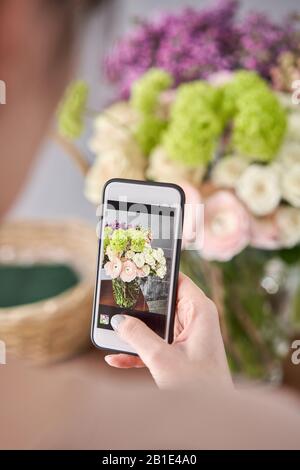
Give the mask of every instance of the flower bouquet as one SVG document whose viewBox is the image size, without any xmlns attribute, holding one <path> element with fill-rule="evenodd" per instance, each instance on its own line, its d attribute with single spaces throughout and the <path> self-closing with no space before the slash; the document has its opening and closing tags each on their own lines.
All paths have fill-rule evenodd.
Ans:
<svg viewBox="0 0 300 470">
<path fill-rule="evenodd" d="M 253 377 L 279 378 L 282 372 L 281 363 L 289 347 L 289 339 L 300 327 L 300 107 L 292 102 L 293 83 L 300 79 L 300 34 L 297 19 L 291 16 L 278 25 L 262 14 L 254 13 L 240 21 L 236 19 L 238 1 L 228 0 L 206 10 L 185 9 L 176 13 L 165 14 L 150 21 L 141 21 L 136 28 L 117 44 L 105 62 L 107 76 L 117 87 L 118 100 L 95 117 L 89 147 L 95 157 L 94 164 L 86 171 L 85 195 L 92 202 L 98 205 L 102 186 L 111 177 L 177 182 L 185 189 L 187 204 L 183 239 L 182 269 L 212 297 L 218 306 L 224 340 L 232 370 Z M 87 85 L 79 81 L 70 87 L 59 113 L 60 134 L 70 148 L 71 141 L 81 134 L 87 95 Z M 117 279 L 122 280 L 121 274 L 126 256 L 123 248 L 115 265 Z M 204 224 L 199 228 L 192 207 L 204 205 Z M 130 274 L 128 279 L 141 268 L 130 259 Z M 114 273 L 113 260 L 107 256 L 108 272 Z M 151 268 L 149 274 L 155 275 L 159 272 Z M 132 250 L 139 261 L 140 252 Z M 78 152 L 73 153 L 78 162 Z"/>
<path fill-rule="evenodd" d="M 104 243 L 103 247 L 104 253 L 103 265 L 106 275 L 112 279 L 113 295 L 117 305 L 124 308 L 132 308 L 136 305 L 140 291 L 140 280 L 153 276 L 163 279 L 167 273 L 166 260 L 162 248 L 151 248 L 151 241 L 152 239 L 150 231 L 139 226 L 135 227 L 129 227 L 116 223 L 112 225 L 106 225 L 104 229 Z"/>
</svg>

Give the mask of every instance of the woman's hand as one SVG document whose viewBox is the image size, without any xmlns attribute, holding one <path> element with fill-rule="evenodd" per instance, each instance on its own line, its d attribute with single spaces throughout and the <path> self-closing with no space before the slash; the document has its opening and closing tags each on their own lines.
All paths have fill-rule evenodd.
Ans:
<svg viewBox="0 0 300 470">
<path fill-rule="evenodd" d="M 121 368 L 148 367 L 157 385 L 161 388 L 175 388 L 188 386 L 197 386 L 212 381 L 218 384 L 232 384 L 220 329 L 218 314 L 214 303 L 187 277 L 180 273 L 174 330 L 174 340 L 173 344 L 168 344 L 141 321 L 133 317 L 124 315 L 115 315 L 112 319 L 112 326 L 122 339 L 135 349 L 139 357 L 125 354 L 119 354 L 109 355 L 104 358 L 110 366 Z"/>
</svg>

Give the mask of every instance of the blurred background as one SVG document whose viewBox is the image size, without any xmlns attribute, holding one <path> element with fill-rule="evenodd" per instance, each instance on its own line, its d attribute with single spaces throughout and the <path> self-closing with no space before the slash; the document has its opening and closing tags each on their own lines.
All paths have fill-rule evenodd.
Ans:
<svg viewBox="0 0 300 470">
<path fill-rule="evenodd" d="M 9 214 L 8 218 L 51 218 L 78 217 L 95 223 L 95 207 L 87 201 L 83 194 L 84 179 L 73 163 L 60 147 L 48 140 L 41 149 L 30 177 L 16 204 Z M 129 30 L 136 17 L 150 17 L 159 10 L 179 8 L 185 6 L 201 7 L 210 5 L 215 2 L 200 0 L 111 0 L 106 2 L 100 14 L 96 13 L 90 20 L 83 37 L 82 48 L 78 63 L 77 77 L 87 80 L 91 88 L 90 102 L 98 109 L 110 102 L 113 94 L 111 89 L 103 77 L 101 63 L 103 56 L 119 37 Z M 274 19 L 279 20 L 289 11 L 299 9 L 299 0 L 271 0 L 264 2 L 257 0 L 241 0 L 241 15 L 254 9 L 265 12 Z M 86 135 L 81 140 L 81 144 L 85 151 Z"/>
<path fill-rule="evenodd" d="M 204 205 L 204 224 L 199 223 L 194 232 L 203 233 L 203 243 L 196 237 L 193 247 L 189 246 L 188 230 L 184 230 L 181 268 L 217 305 L 226 349 L 231 369 L 236 376 L 292 385 L 300 390 L 300 371 L 290 359 L 292 341 L 300 336 L 300 107 L 292 100 L 293 86 L 300 77 L 300 51 L 299 0 L 273 1 L 249 0 L 159 0 L 110 0 L 103 3 L 103 8 L 94 12 L 81 32 L 74 79 L 68 88 L 53 120 L 52 138 L 45 139 L 21 193 L 0 229 L 0 333 L 8 348 L 18 356 L 48 362 L 69 357 L 91 346 L 89 336 L 95 277 L 96 237 L 96 208 L 105 182 L 112 177 L 176 182 L 182 186 L 189 206 Z M 194 217 L 186 212 L 185 228 L 197 226 Z"/>
</svg>

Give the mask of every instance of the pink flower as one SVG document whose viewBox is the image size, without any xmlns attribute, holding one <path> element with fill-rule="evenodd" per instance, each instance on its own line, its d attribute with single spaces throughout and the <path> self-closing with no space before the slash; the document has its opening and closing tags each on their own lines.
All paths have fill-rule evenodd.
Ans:
<svg viewBox="0 0 300 470">
<path fill-rule="evenodd" d="M 208 82 L 214 86 L 219 87 L 220 87 L 226 84 L 231 81 L 232 81 L 233 77 L 233 73 L 227 70 L 222 70 L 211 74 L 208 78 Z"/>
<path fill-rule="evenodd" d="M 175 100 L 176 96 L 176 90 L 167 90 L 160 95 L 159 100 L 158 114 L 160 118 L 167 120 L 169 117 L 171 108 Z"/>
<path fill-rule="evenodd" d="M 182 239 L 182 245 L 183 249 L 201 249 L 203 242 L 203 204 L 200 192 L 199 190 L 187 181 L 181 181 L 180 185 L 184 191 L 186 199 L 185 209 L 183 230 Z"/>
<path fill-rule="evenodd" d="M 141 269 L 137 269 L 137 276 L 140 278 L 146 277 L 146 276 L 145 272 Z"/>
<path fill-rule="evenodd" d="M 136 278 L 137 274 L 137 269 L 135 265 L 132 261 L 128 260 L 123 263 L 122 270 L 120 276 L 121 280 L 125 282 L 130 282 Z"/>
<path fill-rule="evenodd" d="M 274 215 L 264 217 L 260 218 L 255 217 L 251 217 L 250 221 L 251 225 L 251 234 L 250 245 L 256 248 L 272 250 L 280 247 L 280 236 L 278 227 L 275 221 Z"/>
<path fill-rule="evenodd" d="M 114 257 L 111 261 L 107 262 L 104 266 L 105 271 L 106 275 L 110 276 L 113 279 L 117 278 L 120 275 L 122 267 L 122 263 L 120 259 L 118 257 Z"/>
<path fill-rule="evenodd" d="M 204 206 L 204 242 L 201 250 L 201 254 L 205 259 L 209 260 L 228 261 L 245 248 L 249 244 L 250 238 L 250 219 L 247 211 L 235 196 L 230 191 L 218 191 L 206 199 Z"/>
</svg>

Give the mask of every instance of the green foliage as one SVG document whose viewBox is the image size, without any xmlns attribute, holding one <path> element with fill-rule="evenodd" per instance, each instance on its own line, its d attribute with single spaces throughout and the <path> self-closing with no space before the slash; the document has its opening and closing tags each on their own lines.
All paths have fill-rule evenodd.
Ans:
<svg viewBox="0 0 300 470">
<path fill-rule="evenodd" d="M 196 167 L 200 165 L 206 165 L 212 160 L 217 143 L 217 139 L 220 135 L 223 127 L 221 113 L 218 114 L 218 106 L 220 102 L 220 92 L 204 82 L 193 82 L 179 87 L 177 94 L 176 99 L 171 111 L 171 118 L 169 126 L 163 137 L 163 145 L 171 159 L 185 164 L 190 167 Z"/>
<path fill-rule="evenodd" d="M 118 306 L 125 308 L 132 308 L 136 304 L 140 292 L 140 288 L 138 280 L 136 279 L 128 283 L 123 282 L 121 279 L 117 278 L 112 280 L 113 295 Z"/>
<path fill-rule="evenodd" d="M 287 248 L 276 251 L 278 255 L 286 264 L 291 265 L 299 263 L 300 259 L 300 245 L 298 245 L 292 248 Z"/>
<path fill-rule="evenodd" d="M 88 85 L 83 81 L 79 80 L 74 82 L 68 87 L 62 102 L 59 107 L 58 112 L 58 128 L 61 135 L 71 140 L 80 137 L 84 128 L 84 113 L 88 96 Z"/>
</svg>

